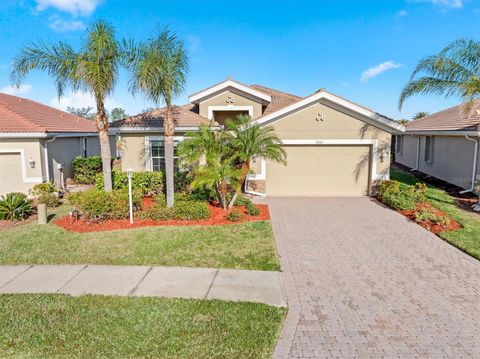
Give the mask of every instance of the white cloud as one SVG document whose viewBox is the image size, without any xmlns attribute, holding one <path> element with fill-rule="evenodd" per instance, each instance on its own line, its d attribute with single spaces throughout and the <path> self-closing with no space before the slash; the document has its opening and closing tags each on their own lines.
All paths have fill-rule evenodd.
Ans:
<svg viewBox="0 0 480 359">
<path fill-rule="evenodd" d="M 93 13 L 93 12 L 99 4 L 101 0 L 36 0 L 37 5 L 35 10 L 42 11 L 51 7 L 60 11 L 66 12 L 71 14 L 75 16 L 80 15 L 87 16 Z"/>
<path fill-rule="evenodd" d="M 386 71 L 397 68 L 401 67 L 401 64 L 398 64 L 393 61 L 387 61 L 372 67 L 366 70 L 362 73 L 361 80 L 362 82 L 366 82 L 371 78 L 373 78 Z"/>
<path fill-rule="evenodd" d="M 463 7 L 464 1 L 465 0 L 411 0 L 409 1 L 418 2 L 429 2 L 438 7 L 440 7 L 444 9 L 459 9 Z"/>
<path fill-rule="evenodd" d="M 68 107 L 82 108 L 83 107 L 92 107 L 96 112 L 96 104 L 94 96 L 88 93 L 84 92 L 71 92 L 69 95 L 63 96 L 59 101 L 57 97 L 51 98 L 50 104 L 54 107 L 64 110 Z M 109 111 L 116 107 L 123 107 L 122 105 L 111 98 L 107 98 L 105 101 L 105 106 Z"/>
<path fill-rule="evenodd" d="M 0 92 L 3 93 L 17 96 L 24 95 L 30 92 L 32 88 L 32 86 L 28 84 L 24 84 L 26 85 L 21 85 L 17 88 L 16 86 L 6 86 L 0 89 Z"/>
<path fill-rule="evenodd" d="M 399 17 L 403 17 L 407 15 L 407 11 L 406 10 L 402 10 L 397 13 L 397 14 Z"/>
<path fill-rule="evenodd" d="M 75 31 L 82 30 L 86 29 L 86 25 L 84 24 L 80 21 L 67 21 L 59 19 L 54 19 L 49 25 L 50 28 L 58 32 L 62 32 Z"/>
</svg>

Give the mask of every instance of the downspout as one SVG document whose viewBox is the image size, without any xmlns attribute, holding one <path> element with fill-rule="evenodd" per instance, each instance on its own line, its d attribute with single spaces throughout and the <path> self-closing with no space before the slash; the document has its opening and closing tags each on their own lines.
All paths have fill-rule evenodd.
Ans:
<svg viewBox="0 0 480 359">
<path fill-rule="evenodd" d="M 417 139 L 417 143 L 416 160 L 416 164 L 415 168 L 414 168 L 409 171 L 417 171 L 419 167 L 420 151 L 420 136 L 418 136 Z"/>
<path fill-rule="evenodd" d="M 48 143 L 55 141 L 57 137 L 55 135 L 54 137 L 44 142 L 44 154 L 45 160 L 46 176 L 47 182 L 50 182 L 50 173 L 49 169 L 48 152 Z"/>
<path fill-rule="evenodd" d="M 467 135 L 465 135 L 465 138 L 470 141 L 475 142 L 474 152 L 474 156 L 472 168 L 471 187 L 468 189 L 460 192 L 460 194 L 462 194 L 475 191 L 476 179 L 478 156 L 479 141 L 478 139 L 474 139 L 470 137 Z"/>
</svg>

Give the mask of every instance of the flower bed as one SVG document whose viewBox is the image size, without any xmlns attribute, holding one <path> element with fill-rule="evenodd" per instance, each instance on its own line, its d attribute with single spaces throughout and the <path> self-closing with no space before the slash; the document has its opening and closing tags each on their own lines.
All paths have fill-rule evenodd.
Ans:
<svg viewBox="0 0 480 359">
<path fill-rule="evenodd" d="M 244 206 L 234 207 L 238 210 L 241 211 L 243 215 L 241 220 L 234 222 L 230 221 L 226 218 L 230 211 L 225 212 L 222 208 L 209 204 L 208 207 L 211 215 L 209 219 L 201 220 L 168 220 L 162 221 L 146 219 L 136 219 L 132 225 L 128 219 L 112 219 L 99 222 L 89 222 L 81 218 L 76 220 L 67 216 L 54 221 L 55 224 L 67 230 L 78 232 L 86 232 L 107 231 L 111 230 L 136 228 L 150 226 L 202 226 L 223 225 L 264 220 L 270 220 L 268 205 L 256 205 L 260 210 L 259 216 L 249 216 Z M 146 200 L 142 207 L 147 207 L 152 205 L 150 200 Z"/>
<path fill-rule="evenodd" d="M 450 218 L 443 212 L 426 203 L 422 203 L 417 205 L 415 210 L 399 210 L 399 212 L 411 220 L 417 223 L 428 230 L 435 234 L 438 234 L 442 232 L 453 231 L 460 229 L 462 226 L 456 221 Z M 427 213 L 432 215 L 426 216 L 422 216 L 423 213 Z"/>
</svg>

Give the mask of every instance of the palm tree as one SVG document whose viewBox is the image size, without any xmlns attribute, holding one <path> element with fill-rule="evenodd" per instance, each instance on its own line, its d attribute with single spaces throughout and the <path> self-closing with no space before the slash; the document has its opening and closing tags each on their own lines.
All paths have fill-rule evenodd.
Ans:
<svg viewBox="0 0 480 359">
<path fill-rule="evenodd" d="M 119 45 L 115 39 L 114 29 L 104 21 L 98 20 L 90 25 L 87 31 L 87 36 L 81 47 L 80 51 L 75 51 L 69 44 L 62 42 L 52 45 L 48 45 L 44 43 L 33 44 L 22 49 L 19 55 L 13 60 L 13 69 L 11 74 L 12 82 L 18 87 L 31 70 L 40 70 L 46 72 L 53 77 L 57 88 L 57 92 L 59 99 L 63 96 L 66 88 L 70 87 L 74 91 L 86 91 L 95 97 L 97 111 L 95 117 L 95 122 L 99 132 L 105 191 L 112 191 L 111 164 L 111 153 L 108 132 L 109 125 L 105 104 L 106 97 L 112 93 L 118 78 L 118 73 L 121 56 Z"/>
<path fill-rule="evenodd" d="M 450 44 L 436 55 L 426 57 L 420 61 L 411 76 L 410 80 L 402 90 L 399 101 L 399 108 L 401 109 L 406 99 L 417 94 L 432 94 L 443 95 L 446 97 L 457 96 L 467 103 L 466 110 L 470 110 L 474 100 L 480 96 L 480 42 L 470 40 L 460 39 Z"/>
<path fill-rule="evenodd" d="M 421 118 L 425 117 L 429 115 L 429 112 L 423 111 L 421 111 L 416 113 L 412 116 L 412 120 L 417 120 Z"/>
<path fill-rule="evenodd" d="M 480 42 L 472 40 L 461 39 L 451 43 L 436 55 L 430 56 L 421 60 L 412 74 L 409 82 L 404 88 L 401 93 L 399 101 L 399 108 L 401 109 L 406 99 L 411 96 L 417 94 L 434 94 L 443 95 L 448 98 L 453 96 L 460 97 L 465 104 L 465 113 L 470 113 L 475 100 L 480 97 Z M 480 210 L 480 198 L 477 206 Z"/>
<path fill-rule="evenodd" d="M 231 138 L 232 147 L 235 151 L 235 156 L 241 170 L 241 174 L 239 180 L 241 189 L 245 184 L 246 176 L 250 173 L 250 163 L 257 158 L 261 158 L 286 165 L 286 151 L 282 148 L 280 139 L 275 133 L 273 127 L 269 126 L 262 127 L 258 124 L 251 122 L 251 117 L 247 115 L 238 115 L 236 121 L 227 121 L 227 132 Z M 234 200 L 231 200 L 231 207 L 234 204 Z"/>
<path fill-rule="evenodd" d="M 173 206 L 174 202 L 174 137 L 175 127 L 172 110 L 172 102 L 173 98 L 183 93 L 188 69 L 188 57 L 183 42 L 174 34 L 165 29 L 146 42 L 137 46 L 132 42 L 125 42 L 124 47 L 127 54 L 126 64 L 130 69 L 132 73 L 130 84 L 132 92 L 140 91 L 145 94 L 147 98 L 158 105 L 163 102 L 166 107 L 164 119 L 164 141 L 167 206 Z"/>
</svg>

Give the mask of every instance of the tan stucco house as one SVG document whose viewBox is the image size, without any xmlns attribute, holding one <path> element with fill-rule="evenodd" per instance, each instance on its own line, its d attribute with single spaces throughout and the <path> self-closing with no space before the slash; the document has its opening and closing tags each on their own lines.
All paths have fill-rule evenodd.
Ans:
<svg viewBox="0 0 480 359">
<path fill-rule="evenodd" d="M 272 163 L 261 158 L 256 159 L 252 165 L 254 172 L 248 178 L 247 188 L 250 193 L 265 196 L 368 196 L 375 181 L 389 179 L 390 157 L 390 146 L 392 134 L 402 134 L 405 128 L 385 116 L 326 91 L 322 89 L 306 97 L 301 97 L 257 85 L 246 85 L 228 78 L 227 80 L 193 94 L 189 97 L 190 103 L 183 106 L 175 106 L 173 110 L 177 136 L 175 141 L 181 141 L 187 131 L 195 131 L 202 123 L 221 127 L 227 118 L 234 118 L 239 114 L 249 114 L 254 122 L 267 126 L 273 126 L 287 153 L 288 166 Z M 111 127 L 112 134 L 117 134 L 120 140 L 123 169 L 131 168 L 135 170 L 161 170 L 163 166 L 163 123 L 164 109 L 159 109 L 113 123 Z"/>
<path fill-rule="evenodd" d="M 480 110 L 480 101 L 477 101 L 471 110 L 467 111 L 464 105 L 455 106 L 411 122 L 406 127 L 405 134 L 397 137 L 395 147 L 395 158 L 396 162 L 462 188 L 466 191 L 473 191 L 476 181 L 480 180 L 479 140 L 480 136 L 480 117 L 476 110 Z"/>
<path fill-rule="evenodd" d="M 0 93 L 0 195 L 10 192 L 27 192 L 34 184 L 50 181 L 61 187 L 67 178 L 73 177 L 71 162 L 78 155 L 87 157 L 100 154 L 100 146 L 96 127 L 93 122 L 53 108 L 27 99 Z M 116 150 L 112 141 L 112 151 Z"/>
</svg>

